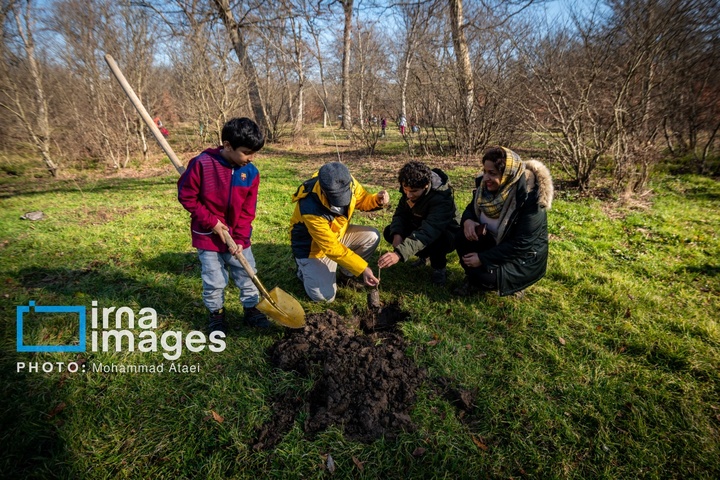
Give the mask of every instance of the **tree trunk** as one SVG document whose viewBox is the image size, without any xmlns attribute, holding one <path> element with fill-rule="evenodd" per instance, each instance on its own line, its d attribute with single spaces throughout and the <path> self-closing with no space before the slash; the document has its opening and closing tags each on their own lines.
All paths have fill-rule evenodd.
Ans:
<svg viewBox="0 0 720 480">
<path fill-rule="evenodd" d="M 35 47 L 32 33 L 31 2 L 28 0 L 24 14 L 24 19 L 27 31 L 23 27 L 23 22 L 18 11 L 13 11 L 19 34 L 22 39 L 30 74 L 33 82 L 34 94 L 34 106 L 36 118 L 35 125 L 23 114 L 21 119 L 39 151 L 45 164 L 52 176 L 57 176 L 57 166 L 52 159 L 50 152 L 50 131 L 47 107 L 47 102 L 44 90 L 40 71 L 35 56 Z"/>
<path fill-rule="evenodd" d="M 257 123 L 265 133 L 269 140 L 274 140 L 270 136 L 272 132 L 268 119 L 266 108 L 260 91 L 257 72 L 253 63 L 247 54 L 247 48 L 240 30 L 240 27 L 235 20 L 229 5 L 229 0 L 213 0 L 227 30 L 240 64 L 243 70 L 247 74 L 249 84 L 248 87 L 251 106 Z"/>
<path fill-rule="evenodd" d="M 460 137 L 467 133 L 473 121 L 474 89 L 474 83 L 469 51 L 463 25 L 463 11 L 462 0 L 449 0 L 450 10 L 450 22 L 452 39 L 455 52 L 458 71 L 460 95 L 463 103 L 463 118 L 464 132 L 460 132 Z"/>
<path fill-rule="evenodd" d="M 350 57 L 352 18 L 354 0 L 340 0 L 343 6 L 345 23 L 344 21 L 343 48 L 342 73 L 342 119 L 341 128 L 348 129 L 352 128 L 350 105 Z"/>
</svg>

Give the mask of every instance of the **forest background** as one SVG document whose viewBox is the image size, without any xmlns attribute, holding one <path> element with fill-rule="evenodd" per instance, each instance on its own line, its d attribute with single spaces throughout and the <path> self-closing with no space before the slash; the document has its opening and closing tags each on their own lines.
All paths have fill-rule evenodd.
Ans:
<svg viewBox="0 0 720 480">
<path fill-rule="evenodd" d="M 249 115 L 264 127 L 270 141 L 314 141 L 306 126 L 321 123 L 325 127 L 337 125 L 370 154 L 377 143 L 380 117 L 392 123 L 402 115 L 421 128 L 419 136 L 406 138 L 411 154 L 472 155 L 490 144 L 541 146 L 545 156 L 556 160 L 572 184 L 586 190 L 602 161 L 611 169 L 614 190 L 641 193 L 659 162 L 682 160 L 688 169 L 701 174 L 713 173 L 720 125 L 719 3 L 708 0 L 616 0 L 567 4 L 537 0 L 490 1 L 432 0 L 394 2 L 374 0 L 124 1 L 90 0 L 29 1 L 3 0 L 0 12 L 0 168 L 12 175 L 23 173 L 18 156 L 57 175 L 67 169 L 124 169 L 144 162 L 155 146 L 105 64 L 102 56 L 112 54 L 150 112 L 172 127 L 181 123 L 191 128 L 174 146 L 182 152 L 194 152 L 207 143 L 217 143 L 220 127 L 230 116 Z"/>
</svg>

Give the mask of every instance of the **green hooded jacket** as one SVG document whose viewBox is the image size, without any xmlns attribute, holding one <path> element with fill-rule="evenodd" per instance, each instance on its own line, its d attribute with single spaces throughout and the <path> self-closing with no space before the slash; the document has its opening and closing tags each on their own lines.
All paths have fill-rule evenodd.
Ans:
<svg viewBox="0 0 720 480">
<path fill-rule="evenodd" d="M 432 173 L 430 188 L 412 207 L 408 204 L 408 200 L 401 186 L 400 190 L 401 198 L 388 228 L 391 237 L 398 233 L 406 239 L 394 249 L 399 254 L 403 261 L 407 261 L 417 253 L 430 245 L 445 234 L 455 235 L 459 228 L 460 215 L 454 201 L 454 194 L 447 175 L 441 169 L 432 169 Z"/>
</svg>

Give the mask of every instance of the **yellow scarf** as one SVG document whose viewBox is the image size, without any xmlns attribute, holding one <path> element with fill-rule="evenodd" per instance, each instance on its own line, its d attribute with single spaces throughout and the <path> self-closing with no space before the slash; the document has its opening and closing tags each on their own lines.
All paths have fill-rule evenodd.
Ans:
<svg viewBox="0 0 720 480">
<path fill-rule="evenodd" d="M 525 169 L 524 165 L 520 158 L 516 153 L 509 149 L 502 147 L 506 154 L 505 168 L 500 183 L 499 189 L 495 192 L 489 192 L 486 187 L 485 179 L 482 180 L 475 199 L 475 208 L 476 214 L 479 218 L 482 211 L 488 218 L 499 218 L 505 200 L 509 197 L 510 193 L 515 191 L 514 187 L 524 173 Z"/>
</svg>

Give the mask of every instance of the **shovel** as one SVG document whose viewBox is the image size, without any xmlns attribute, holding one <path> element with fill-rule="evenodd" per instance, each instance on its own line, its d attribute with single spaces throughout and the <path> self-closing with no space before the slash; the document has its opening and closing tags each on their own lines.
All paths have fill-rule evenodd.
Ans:
<svg viewBox="0 0 720 480">
<path fill-rule="evenodd" d="M 302 328 L 305 323 L 305 313 L 299 302 L 289 294 L 277 287 L 268 292 L 256 275 L 253 269 L 242 254 L 241 248 L 234 255 L 244 268 L 259 291 L 262 298 L 256 307 L 274 321 L 290 328 Z M 111 70 L 132 103 L 178 172 L 181 174 L 186 170 L 144 107 L 112 57 L 106 53 L 105 59 Z M 224 240 L 232 252 L 239 248 L 229 234 L 224 232 Z"/>
</svg>

